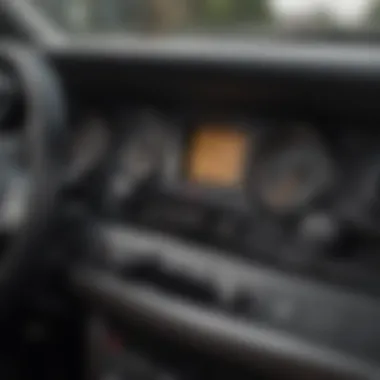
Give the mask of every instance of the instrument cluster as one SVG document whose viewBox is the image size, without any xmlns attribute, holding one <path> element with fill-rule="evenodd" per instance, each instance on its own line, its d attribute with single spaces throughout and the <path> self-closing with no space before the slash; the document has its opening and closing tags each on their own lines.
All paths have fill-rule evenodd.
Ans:
<svg viewBox="0 0 380 380">
<path fill-rule="evenodd" d="M 277 128 L 263 121 L 237 118 L 213 118 L 207 117 L 171 118 L 150 109 L 135 113 L 135 117 L 128 120 L 131 124 L 126 126 L 115 156 L 115 163 L 110 187 L 118 194 L 140 188 L 144 184 L 154 184 L 156 191 L 199 201 L 219 203 L 220 207 L 242 207 L 253 212 L 255 208 L 264 209 L 272 215 L 300 215 L 333 193 L 338 168 L 329 150 L 318 130 L 311 125 L 299 125 Z"/>
<path fill-rule="evenodd" d="M 375 153 L 359 154 L 352 151 L 339 138 L 335 140 L 317 124 L 292 122 L 274 123 L 253 117 L 215 116 L 193 113 L 171 114 L 152 108 L 136 109 L 127 115 L 108 120 L 93 116 L 84 118 L 74 132 L 70 177 L 83 178 L 97 172 L 99 182 L 91 182 L 92 188 L 96 187 L 98 196 L 93 205 L 101 214 L 118 220 L 221 245 L 252 255 L 264 256 L 267 260 L 280 256 L 298 263 L 316 258 L 343 247 L 342 240 L 351 235 L 377 237 L 380 232 L 380 202 L 380 165 Z"/>
</svg>

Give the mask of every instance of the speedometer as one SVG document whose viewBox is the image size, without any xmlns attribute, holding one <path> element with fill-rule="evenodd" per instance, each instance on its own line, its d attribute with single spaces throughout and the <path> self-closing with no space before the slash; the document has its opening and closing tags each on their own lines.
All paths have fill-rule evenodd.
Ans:
<svg viewBox="0 0 380 380">
<path fill-rule="evenodd" d="M 319 140 L 313 134 L 303 131 L 294 134 L 287 143 L 275 149 L 265 157 L 260 166 L 258 180 L 258 187 L 260 199 L 264 205 L 276 213 L 291 212 L 296 211 L 305 206 L 324 193 L 331 186 L 334 179 L 334 172 L 332 162 L 324 147 Z"/>
<path fill-rule="evenodd" d="M 126 134 L 124 140 L 120 146 L 111 184 L 112 196 L 117 197 L 122 197 L 133 191 L 136 187 L 155 176 L 162 168 L 164 158 L 166 143 L 168 139 L 168 134 L 167 125 L 160 113 L 150 110 L 142 110 L 137 114 L 133 124 Z"/>
<path fill-rule="evenodd" d="M 152 175 L 161 165 L 165 147 L 165 141 L 167 138 L 167 131 L 163 120 L 158 113 L 151 111 L 145 111 L 138 115 L 133 131 L 121 153 L 121 164 L 130 177 L 139 178 L 146 178 Z"/>
<path fill-rule="evenodd" d="M 78 178 L 91 171 L 97 166 L 105 155 L 109 144 L 110 138 L 108 126 L 105 120 L 99 117 L 93 116 L 89 116 L 84 118 L 75 131 L 71 148 L 71 168 L 70 173 L 72 177 Z"/>
</svg>

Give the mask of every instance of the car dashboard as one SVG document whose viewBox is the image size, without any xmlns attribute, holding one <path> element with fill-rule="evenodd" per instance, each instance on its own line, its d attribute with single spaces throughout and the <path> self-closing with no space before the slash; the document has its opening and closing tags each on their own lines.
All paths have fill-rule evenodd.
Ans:
<svg viewBox="0 0 380 380">
<path fill-rule="evenodd" d="M 70 149 L 64 195 L 89 221 L 87 255 L 72 275 L 73 286 L 90 301 L 86 338 L 89 346 L 89 370 L 95 379 L 141 376 L 150 380 L 163 375 L 176 378 L 204 378 L 211 375 L 228 379 L 250 377 L 255 370 L 264 378 L 276 378 L 286 372 L 290 377 L 373 378 L 380 356 L 376 333 L 380 310 L 378 302 L 380 230 L 378 226 L 380 173 L 377 149 L 379 141 L 376 94 L 379 89 L 378 55 L 374 47 L 329 47 L 281 43 L 235 45 L 159 39 L 154 45 L 149 39 L 101 48 L 99 40 L 94 46 L 77 44 L 51 47 L 47 52 L 62 78 L 70 104 Z"/>
<path fill-rule="evenodd" d="M 377 278 L 377 249 L 380 241 L 377 218 L 378 186 L 380 171 L 377 166 L 377 147 L 379 136 L 367 125 L 334 125 L 318 120 L 292 119 L 278 120 L 250 111 L 181 108 L 172 110 L 145 105 L 134 108 L 127 106 L 105 115 L 99 115 L 94 111 L 79 117 L 73 129 L 69 180 L 71 191 L 90 195 L 86 200 L 87 206 L 102 217 L 113 222 L 124 223 L 229 251 L 232 257 L 293 271 L 349 286 L 371 287 Z"/>
</svg>

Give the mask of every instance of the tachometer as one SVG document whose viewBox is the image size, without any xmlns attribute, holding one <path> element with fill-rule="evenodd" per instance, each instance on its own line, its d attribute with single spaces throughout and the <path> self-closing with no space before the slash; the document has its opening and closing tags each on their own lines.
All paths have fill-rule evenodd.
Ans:
<svg viewBox="0 0 380 380">
<path fill-rule="evenodd" d="M 132 133 L 128 141 L 127 145 L 122 152 L 121 157 L 121 163 L 128 175 L 137 178 L 141 178 L 148 177 L 154 173 L 161 165 L 165 146 L 165 141 L 167 138 L 167 131 L 163 119 L 156 113 L 152 111 L 147 111 L 141 113 L 138 117 Z"/>
<path fill-rule="evenodd" d="M 85 118 L 77 128 L 74 134 L 71 150 L 71 165 L 70 176 L 73 177 L 78 178 L 92 170 L 97 166 L 105 155 L 108 148 L 110 137 L 108 126 L 105 120 L 99 117 L 91 116 Z"/>
<path fill-rule="evenodd" d="M 156 175 L 162 168 L 166 144 L 168 136 L 167 124 L 158 112 L 145 110 L 138 113 L 130 130 L 127 134 L 120 148 L 114 172 L 111 186 L 113 195 L 118 197 L 125 196 L 137 186 Z"/>
<path fill-rule="evenodd" d="M 259 195 L 261 200 L 264 205 L 276 213 L 291 212 L 296 211 L 305 206 L 324 193 L 332 185 L 334 178 L 334 173 L 332 161 L 327 153 L 325 148 L 316 136 L 308 131 L 301 130 L 295 133 L 288 141 L 265 156 L 261 163 L 257 180 Z"/>
</svg>

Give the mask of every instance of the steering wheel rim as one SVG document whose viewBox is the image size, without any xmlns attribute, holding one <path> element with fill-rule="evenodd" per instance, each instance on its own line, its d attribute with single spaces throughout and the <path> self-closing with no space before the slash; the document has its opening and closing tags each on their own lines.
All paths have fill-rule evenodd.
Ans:
<svg viewBox="0 0 380 380">
<path fill-rule="evenodd" d="M 43 55 L 35 50 L 19 45 L 10 43 L 0 45 L 0 65 L 11 71 L 17 84 L 17 88 L 23 97 L 26 109 L 25 140 L 29 159 L 30 189 L 26 206 L 26 213 L 21 227 L 0 262 L 0 306 L 2 310 L 9 310 L 29 286 L 46 252 L 46 235 L 50 232 L 54 225 L 53 221 L 59 208 L 60 199 L 60 191 L 63 179 L 66 133 L 66 112 L 63 92 L 58 77 Z"/>
</svg>

